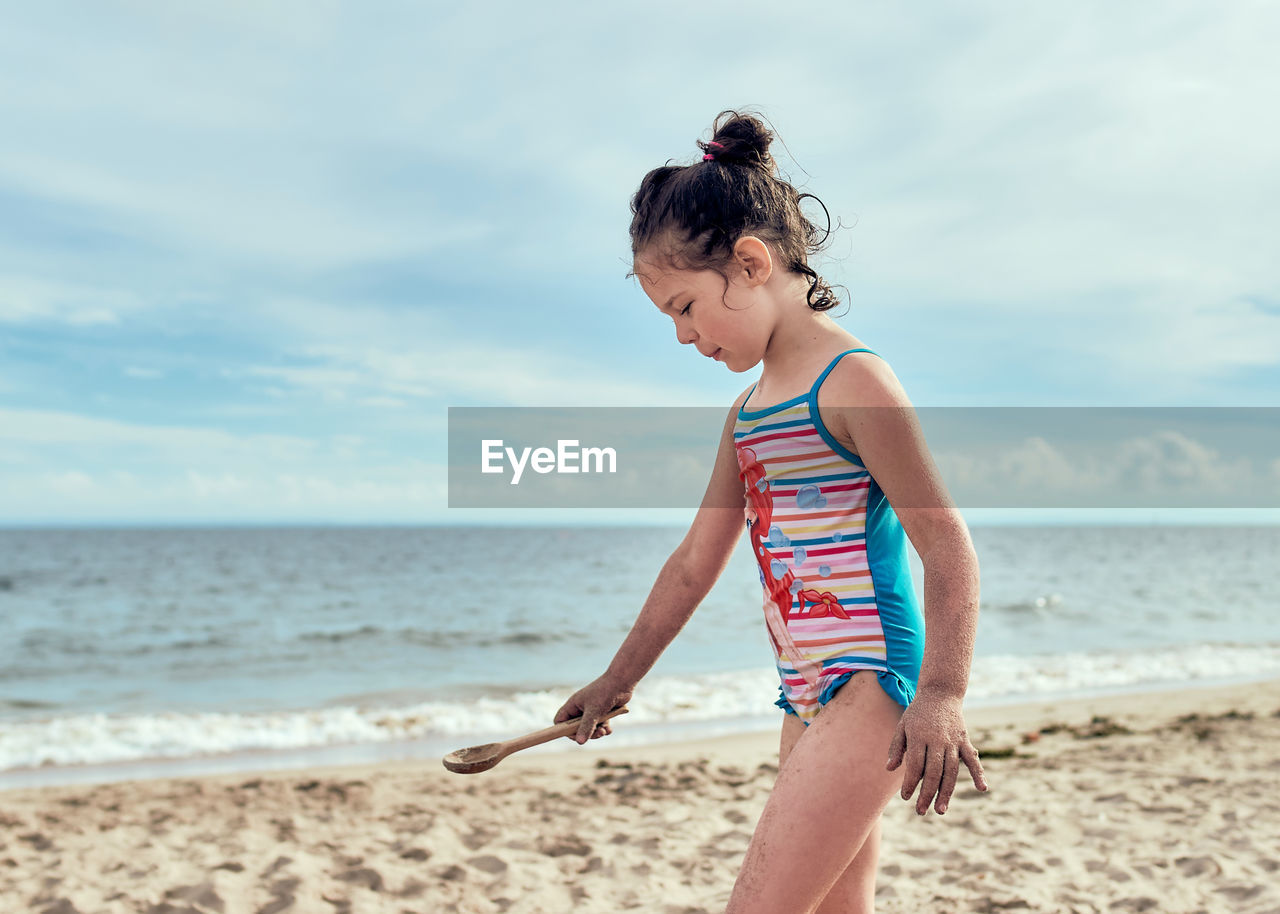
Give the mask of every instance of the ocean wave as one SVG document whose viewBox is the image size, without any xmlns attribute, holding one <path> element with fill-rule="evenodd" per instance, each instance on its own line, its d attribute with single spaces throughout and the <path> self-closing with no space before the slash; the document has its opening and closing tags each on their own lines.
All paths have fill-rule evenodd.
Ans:
<svg viewBox="0 0 1280 914">
<path fill-rule="evenodd" d="M 1037 695 L 1123 689 L 1158 684 L 1280 675 L 1280 644 L 1201 643 L 1128 651 L 1104 651 L 1033 655 L 996 655 L 975 659 L 967 696 L 972 699 L 1000 699 L 1033 698 Z"/>
<path fill-rule="evenodd" d="M 364 625 L 356 628 L 322 631 L 305 632 L 297 636 L 296 640 L 306 642 L 322 641 L 329 642 L 341 642 L 375 637 L 388 633 L 378 625 Z"/>
<path fill-rule="evenodd" d="M 559 689 L 538 689 L 382 707 L 346 703 L 311 709 L 265 713 L 219 712 L 49 715 L 6 722 L 0 730 L 0 770 L 209 756 L 256 750 L 290 750 L 405 740 L 449 738 L 463 746 L 546 727 L 579 682 Z M 988 656 L 975 660 L 967 697 L 972 701 L 1020 700 L 1157 685 L 1184 685 L 1199 680 L 1223 680 L 1280 675 L 1280 644 L 1252 645 L 1227 643 L 1189 645 L 1140 651 Z M 643 681 L 629 705 L 627 729 L 659 738 L 673 725 L 698 722 L 758 721 L 776 714 L 777 676 L 770 668 L 690 676 L 659 677 Z"/>
<path fill-rule="evenodd" d="M 58 703 L 39 700 L 19 699 L 0 699 L 0 709 L 27 710 L 49 710 L 59 707 Z"/>
<path fill-rule="evenodd" d="M 67 655 L 76 657 L 93 656 L 106 663 L 113 657 L 138 657 L 170 651 L 195 651 L 207 649 L 221 649 L 239 646 L 239 639 L 232 633 L 201 636 L 188 633 L 166 632 L 178 636 L 173 640 L 129 645 L 115 644 L 107 647 L 87 633 L 61 631 L 53 629 L 39 629 L 25 633 L 18 643 L 23 654 L 39 654 L 43 656 Z"/>
<path fill-rule="evenodd" d="M 308 632 L 296 636 L 296 640 L 304 642 L 342 642 L 367 639 L 391 638 L 397 641 L 433 649 L 480 648 L 502 646 L 526 646 L 563 641 L 569 636 L 559 631 L 538 631 L 532 630 L 508 632 L 496 634 L 490 631 L 480 632 L 473 630 L 427 630 L 414 627 L 391 629 L 369 624 L 354 628 Z"/>
</svg>

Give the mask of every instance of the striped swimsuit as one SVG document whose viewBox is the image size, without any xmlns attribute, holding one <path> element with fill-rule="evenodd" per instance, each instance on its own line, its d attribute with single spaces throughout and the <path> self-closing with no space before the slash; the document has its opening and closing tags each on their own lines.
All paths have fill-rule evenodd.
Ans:
<svg viewBox="0 0 1280 914">
<path fill-rule="evenodd" d="M 818 389 L 842 357 L 863 348 L 840 353 L 823 371 L 807 394 L 761 410 L 747 410 L 754 384 L 735 419 L 735 449 L 745 489 L 748 533 L 764 590 L 764 610 L 781 682 L 778 705 L 807 724 L 857 670 L 876 670 L 881 687 L 904 708 L 914 696 L 923 650 L 924 625 L 908 567 L 906 536 L 889 502 L 859 457 L 837 442 L 822 422 L 818 407 Z"/>
</svg>

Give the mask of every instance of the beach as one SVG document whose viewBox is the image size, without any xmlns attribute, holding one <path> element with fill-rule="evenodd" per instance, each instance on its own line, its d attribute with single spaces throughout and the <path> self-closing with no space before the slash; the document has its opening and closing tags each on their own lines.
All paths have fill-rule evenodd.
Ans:
<svg viewBox="0 0 1280 914">
<path fill-rule="evenodd" d="M 609 747 L 607 737 L 586 750 L 564 741 L 565 751 L 512 756 L 490 772 L 459 777 L 432 763 L 395 763 L 12 790 L 0 793 L 0 911 L 145 912 L 152 914 L 314 912 L 497 912 L 640 911 L 679 914 L 722 911 L 750 836 L 776 775 L 777 733 L 756 733 L 664 745 Z M 985 796 L 962 778 L 947 815 L 916 816 L 913 804 L 895 799 L 884 814 L 877 911 L 1280 912 L 1280 679 L 1259 683 L 969 709 L 967 719 L 991 783 Z"/>
</svg>

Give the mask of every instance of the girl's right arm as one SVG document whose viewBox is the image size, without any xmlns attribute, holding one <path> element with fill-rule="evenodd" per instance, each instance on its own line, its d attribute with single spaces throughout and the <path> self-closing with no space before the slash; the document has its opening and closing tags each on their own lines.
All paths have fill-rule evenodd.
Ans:
<svg viewBox="0 0 1280 914">
<path fill-rule="evenodd" d="M 744 391 L 736 400 L 724 426 L 715 463 L 703 500 L 686 536 L 664 564 L 632 628 L 604 674 L 574 694 L 554 716 L 557 723 L 581 716 L 582 722 L 574 739 L 580 743 L 612 732 L 608 723 L 599 721 L 602 716 L 630 700 L 634 688 L 690 618 L 723 571 L 744 528 L 745 501 L 733 439 L 734 420 L 749 391 Z"/>
</svg>

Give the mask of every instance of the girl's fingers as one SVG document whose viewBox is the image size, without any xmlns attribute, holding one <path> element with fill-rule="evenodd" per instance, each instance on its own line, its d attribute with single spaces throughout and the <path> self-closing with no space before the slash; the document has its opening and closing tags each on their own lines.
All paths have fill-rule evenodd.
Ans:
<svg viewBox="0 0 1280 914">
<path fill-rule="evenodd" d="M 959 757 L 957 749 L 953 747 L 948 747 L 944 761 L 944 770 L 935 808 L 937 814 L 944 814 L 947 808 L 958 778 L 959 770 Z"/>
<path fill-rule="evenodd" d="M 562 723 L 581 715 L 581 708 L 571 701 L 565 704 L 557 713 L 553 721 L 555 723 Z M 575 733 L 566 734 L 566 738 L 576 741 L 580 733 L 574 732 Z"/>
<path fill-rule="evenodd" d="M 567 701 L 562 706 L 553 719 L 553 723 L 562 723 L 571 719 L 583 716 L 585 708 L 581 700 L 578 695 L 574 695 Z"/>
<path fill-rule="evenodd" d="M 895 734 L 891 741 L 888 758 L 885 769 L 890 771 L 894 770 L 901 764 L 906 748 L 906 744 L 905 729 L 900 720 Z"/>
<path fill-rule="evenodd" d="M 599 728 L 598 715 L 594 713 L 589 713 L 584 710 L 575 739 L 580 744 L 584 744 L 589 739 L 594 738 L 595 731 Z"/>
<path fill-rule="evenodd" d="M 909 799 L 925 773 L 926 751 L 925 747 L 919 740 L 908 740 L 906 754 L 904 762 L 904 775 L 901 796 L 903 800 Z"/>
<path fill-rule="evenodd" d="M 975 786 L 980 791 L 987 791 L 988 787 L 980 760 L 978 750 L 967 741 L 960 746 L 959 757 L 969 769 Z"/>
<path fill-rule="evenodd" d="M 926 748 L 926 768 L 916 806 L 916 810 L 919 815 L 925 815 L 939 790 L 942 780 L 945 758 L 945 751 L 942 747 L 935 744 Z"/>
<path fill-rule="evenodd" d="M 596 726 L 590 738 L 595 739 L 611 734 L 612 730 L 611 725 L 606 722 L 602 722 Z"/>
</svg>

